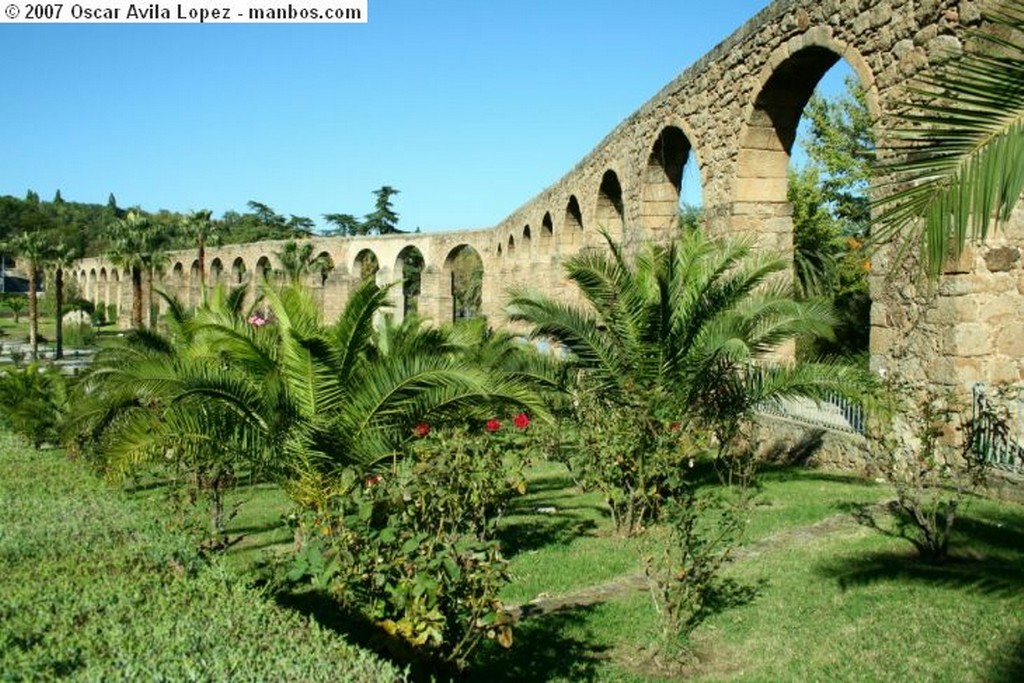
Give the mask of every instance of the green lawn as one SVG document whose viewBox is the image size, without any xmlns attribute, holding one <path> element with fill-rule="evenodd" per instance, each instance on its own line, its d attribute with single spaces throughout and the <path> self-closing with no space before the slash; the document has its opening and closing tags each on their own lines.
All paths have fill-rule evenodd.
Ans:
<svg viewBox="0 0 1024 683">
<path fill-rule="evenodd" d="M 334 633 L 292 611 L 276 607 L 268 597 L 247 586 L 217 557 L 207 560 L 197 553 L 193 542 L 178 531 L 156 496 L 132 498 L 114 491 L 88 474 L 82 463 L 68 461 L 61 451 L 33 451 L 0 433 L 0 681 L 29 681 L 63 679 L 90 681 L 189 680 L 219 681 L 306 680 L 392 681 L 400 676 L 392 666 L 348 644 Z"/>
<path fill-rule="evenodd" d="M 751 509 L 743 544 L 726 573 L 753 595 L 712 615 L 693 635 L 697 660 L 687 666 L 653 648 L 658 621 L 648 592 L 634 587 L 610 591 L 612 596 L 525 618 L 516 628 L 514 648 L 483 647 L 469 679 L 481 681 L 733 681 L 1015 681 L 1024 679 L 1024 507 L 979 499 L 971 500 L 962 518 L 952 560 L 943 568 L 920 565 L 907 542 L 881 535 L 840 516 L 854 506 L 888 500 L 888 487 L 844 474 L 797 468 L 765 471 L 757 504 Z M 217 653 L 243 631 L 259 648 L 246 651 L 265 665 L 290 648 L 304 648 L 321 658 L 327 651 L 359 652 L 295 613 L 281 612 L 231 576 L 247 575 L 264 557 L 288 557 L 293 538 L 284 520 L 291 506 L 283 491 L 267 482 L 242 486 L 232 495 L 230 533 L 236 541 L 224 559 L 197 573 L 194 584 L 157 569 L 189 550 L 157 520 L 170 517 L 160 482 L 140 480 L 130 496 L 111 495 L 55 452 L 31 453 L 4 438 L 0 489 L 6 523 L 0 528 L 0 680 L 54 676 L 65 667 L 79 679 L 109 674 L 113 649 L 98 646 L 100 635 L 131 644 L 119 657 L 144 657 L 144 646 L 154 649 L 151 666 L 167 666 L 189 646 Z M 529 490 L 502 520 L 501 538 L 514 578 L 502 596 L 508 605 L 588 595 L 588 588 L 641 572 L 643 554 L 656 551 L 662 535 L 657 527 L 630 541 L 616 537 L 599 496 L 578 493 L 564 467 L 546 462 L 531 469 Z M 172 596 L 188 583 L 196 593 L 187 593 L 185 608 Z M 288 628 L 303 636 L 301 645 L 289 644 Z M 292 602 L 308 613 L 319 614 L 302 600 Z M 153 601 L 157 584 L 168 597 Z M 223 635 L 196 637 L 211 628 Z"/>
</svg>

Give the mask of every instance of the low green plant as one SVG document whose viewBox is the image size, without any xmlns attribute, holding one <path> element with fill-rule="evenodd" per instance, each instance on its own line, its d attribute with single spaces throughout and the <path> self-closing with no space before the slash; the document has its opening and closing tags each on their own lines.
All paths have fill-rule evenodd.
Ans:
<svg viewBox="0 0 1024 683">
<path fill-rule="evenodd" d="M 95 341 L 95 331 L 91 324 L 87 323 L 83 324 L 76 324 L 66 325 L 63 327 L 64 343 L 66 347 L 73 348 L 84 348 L 92 345 Z"/>
<path fill-rule="evenodd" d="M 110 489 L 58 450 L 30 451 L 7 434 L 0 434 L 0 500 L 4 500 L 4 521 L 0 529 L 0 677 L 5 681 L 72 680 L 91 681 L 166 680 L 261 680 L 378 682 L 404 680 L 403 672 L 295 612 L 281 609 L 226 570 L 222 557 L 198 554 L 191 541 L 166 524 L 164 510 L 151 499 L 137 500 Z"/>
<path fill-rule="evenodd" d="M 22 367 L 17 359 L 15 367 L 6 369 L 0 376 L 0 422 L 7 428 L 25 438 L 37 448 L 46 443 L 54 444 L 59 443 L 59 434 L 68 406 L 68 380 L 56 367 L 33 362 Z M 12 357 L 17 353 L 12 351 Z"/>
</svg>

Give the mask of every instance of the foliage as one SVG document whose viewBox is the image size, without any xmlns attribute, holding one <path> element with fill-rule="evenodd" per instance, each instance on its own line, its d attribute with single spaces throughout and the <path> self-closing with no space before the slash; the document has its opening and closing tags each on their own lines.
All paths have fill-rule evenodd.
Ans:
<svg viewBox="0 0 1024 683">
<path fill-rule="evenodd" d="M 813 358 L 833 355 L 848 357 L 866 352 L 868 345 L 870 298 L 868 283 L 870 263 L 862 247 L 870 219 L 867 193 L 874 143 L 865 92 L 853 78 L 847 78 L 845 93 L 830 99 L 814 94 L 803 112 L 810 129 L 801 141 L 808 157 L 805 165 L 789 172 L 787 198 L 793 208 L 795 280 L 798 294 L 803 298 L 821 297 L 831 302 L 837 313 L 835 336 L 830 338 L 801 339 L 798 345 L 798 358 Z"/>
<path fill-rule="evenodd" d="M 93 345 L 95 341 L 95 332 L 93 327 L 89 321 L 84 323 L 76 323 L 64 326 L 63 331 L 63 340 L 66 346 L 75 349 L 82 349 Z"/>
<path fill-rule="evenodd" d="M 677 657 L 693 658 L 690 636 L 696 627 L 721 608 L 722 603 L 737 599 L 745 591 L 722 577 L 722 570 L 740 540 L 744 525 L 742 507 L 727 501 L 718 492 L 706 493 L 688 489 L 668 502 L 664 519 L 669 531 L 669 539 L 645 561 L 645 570 L 662 629 L 661 644 Z"/>
<path fill-rule="evenodd" d="M 868 525 L 912 542 L 923 561 L 941 565 L 948 557 L 954 524 L 961 507 L 986 478 L 985 461 L 977 456 L 976 449 L 982 434 L 978 431 L 982 425 L 1005 429 L 1006 417 L 987 407 L 988 414 L 976 420 L 965 413 L 965 409 L 952 392 L 941 393 L 920 387 L 899 378 L 889 378 L 887 415 L 880 416 L 871 439 L 876 464 L 896 490 L 897 498 L 890 510 L 892 525 L 882 525 L 868 512 L 861 512 L 860 517 Z"/>
<path fill-rule="evenodd" d="M 54 365 L 41 366 L 36 362 L 23 366 L 8 367 L 0 375 L 0 416 L 3 426 L 28 440 L 36 448 L 40 448 L 44 443 L 59 444 L 59 434 L 68 406 L 69 382 Z"/>
<path fill-rule="evenodd" d="M 996 2 L 984 12 L 988 23 L 967 34 L 974 44 L 918 78 L 907 90 L 909 102 L 894 125 L 887 127 L 885 147 L 891 154 L 879 164 L 878 173 L 888 179 L 881 187 L 888 193 L 878 204 L 879 211 L 873 225 L 872 239 L 879 244 L 894 240 L 900 252 L 919 244 L 927 272 L 934 278 L 940 274 L 949 257 L 959 258 L 967 239 L 985 239 L 991 226 L 1006 222 L 1024 190 L 1024 49 L 1020 39 L 1024 29 L 1024 11 L 1018 2 Z"/>
<path fill-rule="evenodd" d="M 335 227 L 325 232 L 327 236 L 349 236 L 384 235 L 402 232 L 397 226 L 399 217 L 393 208 L 391 198 L 400 192 L 393 187 L 386 185 L 373 191 L 375 198 L 375 207 L 374 211 L 366 215 L 362 221 L 347 213 L 336 213 L 324 214 L 323 218 Z"/>
<path fill-rule="evenodd" d="M 580 289 L 589 306 L 582 309 L 535 292 L 515 292 L 508 309 L 510 319 L 533 325 L 532 337 L 559 341 L 571 354 L 569 362 L 578 367 L 583 388 L 606 406 L 632 411 L 634 417 L 621 420 L 645 431 L 644 439 L 624 440 L 622 458 L 639 463 L 645 448 L 657 442 L 664 424 L 679 421 L 681 428 L 701 442 L 704 434 L 712 433 L 724 462 L 746 450 L 738 446 L 742 426 L 760 403 L 784 396 L 822 397 L 828 393 L 855 394 L 864 378 L 858 370 L 836 364 L 779 365 L 766 362 L 781 345 L 802 334 L 831 334 L 831 310 L 820 302 L 798 302 L 789 296 L 789 286 L 777 277 L 789 268 L 784 260 L 771 254 L 753 253 L 751 242 L 714 240 L 691 230 L 667 245 L 651 245 L 631 262 L 609 238 L 610 254 L 588 250 L 569 259 L 565 265 L 568 276 Z"/>
<path fill-rule="evenodd" d="M 57 451 L 31 452 L 0 435 L 0 499 L 4 500 L 4 523 L 0 528 L 0 670 L 6 680 L 214 680 L 393 681 L 405 678 L 401 672 L 300 615 L 280 609 L 227 571 L 221 559 L 200 557 L 184 538 L 164 526 L 162 512 L 149 501 L 131 500 L 98 482 Z"/>
<path fill-rule="evenodd" d="M 28 304 L 27 297 L 20 293 L 3 293 L 0 299 L 5 307 L 14 315 L 14 322 L 19 324 L 21 315 L 27 308 Z"/>
<path fill-rule="evenodd" d="M 460 249 L 455 255 L 451 264 L 452 276 L 452 292 L 454 300 L 454 316 L 455 321 L 475 318 L 480 315 L 482 306 L 482 288 L 484 271 L 482 261 L 476 251 L 467 246 Z"/>
<path fill-rule="evenodd" d="M 316 273 L 321 282 L 325 281 L 334 266 L 329 257 L 325 253 L 313 257 L 314 245 L 310 242 L 300 243 L 292 240 L 285 243 L 276 254 L 286 281 L 292 285 L 297 285 L 312 273 Z"/>
<path fill-rule="evenodd" d="M 315 585 L 327 590 L 347 608 L 358 612 L 416 653 L 416 658 L 438 661 L 462 670 L 482 638 L 496 639 L 508 648 L 512 642 L 511 624 L 497 595 L 509 578 L 497 541 L 488 539 L 511 496 L 524 491 L 521 454 L 511 447 L 530 422 L 523 413 L 516 416 L 512 433 L 493 419 L 473 433 L 463 428 L 436 430 L 424 422 L 417 425 L 409 457 L 367 476 L 354 468 L 346 471 L 337 490 L 320 510 L 308 510 L 302 520 L 303 548 L 290 575 L 293 580 L 308 577 Z"/>
</svg>

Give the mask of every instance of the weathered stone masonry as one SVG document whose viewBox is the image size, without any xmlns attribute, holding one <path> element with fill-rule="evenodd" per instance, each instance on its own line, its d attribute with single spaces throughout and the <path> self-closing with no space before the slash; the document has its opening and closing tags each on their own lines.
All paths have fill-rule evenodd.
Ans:
<svg viewBox="0 0 1024 683">
<path fill-rule="evenodd" d="M 360 275 L 359 256 L 368 250 L 377 258 L 379 283 L 401 279 L 400 252 L 414 246 L 425 260 L 419 311 L 439 322 L 453 318 L 450 261 L 460 249 L 473 248 L 484 265 L 483 313 L 499 325 L 506 288 L 526 284 L 569 297 L 559 263 L 568 255 L 601 243 L 600 227 L 631 244 L 664 236 L 674 226 L 683 167 L 692 148 L 698 161 L 705 209 L 712 229 L 721 233 L 751 233 L 766 247 L 792 250 L 791 208 L 786 201 L 786 175 L 797 122 L 819 78 L 839 59 L 846 59 L 866 89 L 871 112 L 881 120 L 905 101 L 903 89 L 913 75 L 962 45 L 964 27 L 979 23 L 983 1 L 933 0 L 777 0 L 661 90 L 606 137 L 568 173 L 495 226 L 485 230 L 362 238 L 316 238 L 316 250 L 328 254 L 337 268 L 324 280 L 310 276 L 328 315 L 336 313 Z M 1024 363 L 1024 260 L 1021 256 L 1024 216 L 1020 211 L 1004 232 L 986 245 L 973 247 L 959 264 L 952 265 L 937 290 L 915 281 L 904 261 L 891 268 L 889 254 L 880 254 L 873 263 L 872 364 L 950 384 L 1021 379 Z M 246 282 L 273 258 L 281 244 L 256 243 L 208 250 L 209 281 Z M 74 276 L 89 298 L 118 305 L 124 325 L 132 296 L 127 276 L 99 258 L 80 262 Z M 194 252 L 177 252 L 160 284 L 190 301 L 199 299 Z M 684 26 L 686 8 L 680 4 L 678 21 Z"/>
</svg>

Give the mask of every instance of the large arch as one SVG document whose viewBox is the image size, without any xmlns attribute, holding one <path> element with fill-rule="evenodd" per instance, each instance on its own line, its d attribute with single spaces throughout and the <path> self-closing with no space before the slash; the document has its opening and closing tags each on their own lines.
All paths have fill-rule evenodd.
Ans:
<svg viewBox="0 0 1024 683">
<path fill-rule="evenodd" d="M 450 250 L 445 258 L 443 286 L 447 294 L 441 297 L 442 305 L 441 314 L 449 316 L 448 320 L 455 322 L 476 318 L 483 312 L 483 290 L 485 271 L 482 257 L 471 245 L 463 243 Z M 498 247 L 499 253 L 501 248 L 500 243 Z"/>
<path fill-rule="evenodd" d="M 222 282 L 224 274 L 224 268 L 222 259 L 219 257 L 215 257 L 211 262 L 210 267 L 211 285 L 215 287 Z"/>
<path fill-rule="evenodd" d="M 397 256 L 394 266 L 393 271 L 401 280 L 400 294 L 401 298 L 400 305 L 396 306 L 396 311 L 403 320 L 406 316 L 419 314 L 419 301 L 423 284 L 423 273 L 425 266 L 425 259 L 419 248 L 413 245 L 408 245 L 401 250 Z"/>
<path fill-rule="evenodd" d="M 569 255 L 577 250 L 582 246 L 584 226 L 579 201 L 575 195 L 570 195 L 566 205 L 565 211 L 560 231 L 558 235 L 558 243 L 559 249 L 563 256 Z"/>
<path fill-rule="evenodd" d="M 240 256 L 234 259 L 232 263 L 232 267 L 231 271 L 232 275 L 232 285 L 243 285 L 247 280 L 247 268 L 244 259 Z"/>
<path fill-rule="evenodd" d="M 595 210 L 595 221 L 599 230 L 604 231 L 617 241 L 622 241 L 624 237 L 624 212 L 622 188 L 617 173 L 611 169 L 607 169 L 604 173 L 599 187 Z"/>
<path fill-rule="evenodd" d="M 640 220 L 645 231 L 651 236 L 672 234 L 678 222 L 679 207 L 684 168 L 691 153 L 692 146 L 687 136 L 679 126 L 669 125 L 661 129 L 652 145 L 643 174 L 643 183 L 641 193 Z"/>
<path fill-rule="evenodd" d="M 261 255 L 256 263 L 255 270 L 257 282 L 270 282 L 273 275 L 273 269 L 271 261 L 269 257 L 265 255 Z"/>
<path fill-rule="evenodd" d="M 376 278 L 380 267 L 378 256 L 372 249 L 364 248 L 359 251 L 354 258 L 351 271 L 358 283 L 370 278 Z"/>
</svg>

